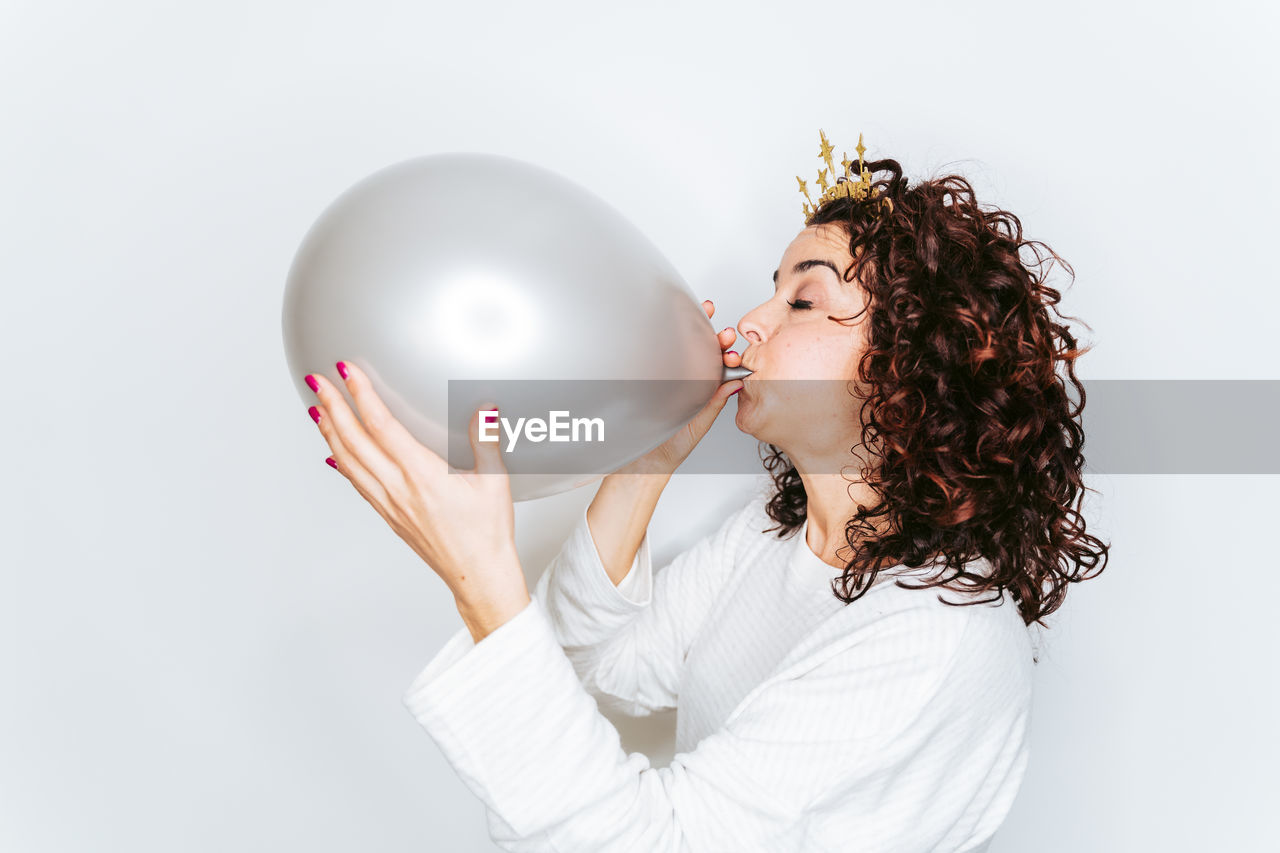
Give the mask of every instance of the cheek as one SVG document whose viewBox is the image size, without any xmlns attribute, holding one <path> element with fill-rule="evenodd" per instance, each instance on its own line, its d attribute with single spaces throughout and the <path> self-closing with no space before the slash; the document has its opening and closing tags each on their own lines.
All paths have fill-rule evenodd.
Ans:
<svg viewBox="0 0 1280 853">
<path fill-rule="evenodd" d="M 804 367 L 803 374 L 814 378 L 844 378 L 850 376 L 852 370 L 861 354 L 860 341 L 849 329 L 837 331 L 796 343 L 792 349 L 791 356 L 796 364 Z"/>
</svg>

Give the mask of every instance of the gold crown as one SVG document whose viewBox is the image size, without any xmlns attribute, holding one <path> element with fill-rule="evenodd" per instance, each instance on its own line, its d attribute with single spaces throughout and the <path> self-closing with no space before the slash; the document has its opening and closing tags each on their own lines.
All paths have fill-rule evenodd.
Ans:
<svg viewBox="0 0 1280 853">
<path fill-rule="evenodd" d="M 858 145 L 855 150 L 858 154 L 858 173 L 856 177 L 850 170 L 852 163 L 845 152 L 841 163 L 844 168 L 844 175 L 836 177 L 834 183 L 828 183 L 828 174 L 834 175 L 835 171 L 831 155 L 833 148 L 828 141 L 824 132 L 820 129 L 821 148 L 818 155 L 826 162 L 826 168 L 819 170 L 817 180 L 823 190 L 816 205 L 810 197 L 804 180 L 797 176 L 800 190 L 806 198 L 803 208 L 806 226 L 820 205 L 834 198 L 847 197 L 857 200 L 880 196 L 879 188 L 873 189 L 871 183 L 871 173 L 863 164 L 863 154 L 865 150 L 860 132 Z M 888 210 L 892 211 L 892 200 L 883 197 L 882 202 L 888 205 Z"/>
</svg>

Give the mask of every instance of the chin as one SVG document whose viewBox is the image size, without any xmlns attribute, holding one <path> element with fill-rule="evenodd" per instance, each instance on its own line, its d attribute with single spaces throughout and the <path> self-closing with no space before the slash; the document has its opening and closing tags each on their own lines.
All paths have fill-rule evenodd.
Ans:
<svg viewBox="0 0 1280 853">
<path fill-rule="evenodd" d="M 760 425 L 757 418 L 758 408 L 753 400 L 744 398 L 745 390 L 735 395 L 739 399 L 737 412 L 735 416 L 735 425 L 739 431 L 752 436 L 761 441 L 768 441 L 760 433 L 759 429 Z"/>
</svg>

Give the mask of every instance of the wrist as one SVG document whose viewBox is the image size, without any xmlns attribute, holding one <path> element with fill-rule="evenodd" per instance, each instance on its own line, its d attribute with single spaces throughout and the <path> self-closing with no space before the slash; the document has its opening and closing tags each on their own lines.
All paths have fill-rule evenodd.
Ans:
<svg viewBox="0 0 1280 853">
<path fill-rule="evenodd" d="M 474 642 L 478 643 L 487 636 L 524 610 L 532 601 L 525 584 L 521 584 L 508 594 L 487 598 L 483 600 L 455 598 L 456 607 Z"/>
<path fill-rule="evenodd" d="M 651 482 L 657 484 L 664 484 L 670 479 L 674 472 L 672 468 L 663 464 L 651 461 L 642 457 L 613 472 L 610 476 L 621 476 L 633 478 L 638 477 L 644 478 L 643 482 Z"/>
</svg>

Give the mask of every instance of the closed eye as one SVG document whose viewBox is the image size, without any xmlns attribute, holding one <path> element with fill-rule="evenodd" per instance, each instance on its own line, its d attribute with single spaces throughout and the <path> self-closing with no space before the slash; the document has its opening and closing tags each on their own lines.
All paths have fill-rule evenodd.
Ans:
<svg viewBox="0 0 1280 853">
<path fill-rule="evenodd" d="M 812 303 L 807 300 L 797 300 L 793 301 L 788 301 L 788 304 L 795 310 L 806 310 L 812 307 Z"/>
</svg>

